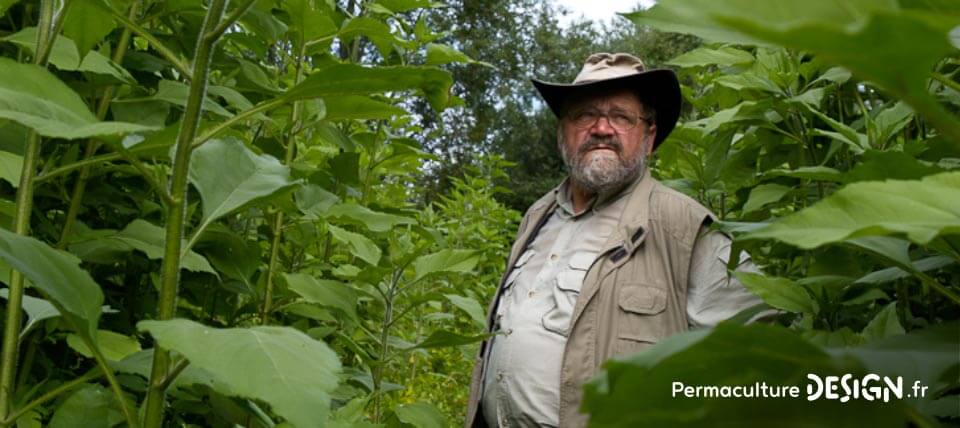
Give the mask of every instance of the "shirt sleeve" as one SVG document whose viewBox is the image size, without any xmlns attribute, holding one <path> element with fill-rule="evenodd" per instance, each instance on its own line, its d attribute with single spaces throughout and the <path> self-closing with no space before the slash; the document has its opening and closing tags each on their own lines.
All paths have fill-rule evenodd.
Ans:
<svg viewBox="0 0 960 428">
<path fill-rule="evenodd" d="M 691 328 L 712 326 L 735 315 L 744 309 L 763 303 L 759 297 L 749 291 L 733 275 L 728 275 L 727 268 L 732 244 L 731 239 L 720 231 L 712 230 L 705 226 L 701 228 L 699 236 L 694 245 L 688 279 L 687 312 L 688 322 Z M 744 272 L 759 272 L 748 253 L 742 251 L 735 271 Z"/>
</svg>

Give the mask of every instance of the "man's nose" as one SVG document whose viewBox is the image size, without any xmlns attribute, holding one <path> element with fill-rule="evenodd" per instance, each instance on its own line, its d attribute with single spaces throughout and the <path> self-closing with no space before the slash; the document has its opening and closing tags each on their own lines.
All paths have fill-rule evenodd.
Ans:
<svg viewBox="0 0 960 428">
<path fill-rule="evenodd" d="M 615 129 L 611 125 L 609 116 L 601 115 L 596 121 L 590 129 L 591 135 L 600 136 L 611 136 L 616 133 Z"/>
</svg>

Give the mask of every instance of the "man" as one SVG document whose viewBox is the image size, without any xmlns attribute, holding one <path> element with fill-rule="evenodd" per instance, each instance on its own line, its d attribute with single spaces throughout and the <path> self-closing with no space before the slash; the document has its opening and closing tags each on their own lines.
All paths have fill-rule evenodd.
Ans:
<svg viewBox="0 0 960 428">
<path fill-rule="evenodd" d="M 586 425 L 588 415 L 579 414 L 583 383 L 595 375 L 600 365 L 610 357 L 637 352 L 668 336 L 693 327 L 712 325 L 761 302 L 726 272 L 731 239 L 707 227 L 714 216 L 697 202 L 656 182 L 646 169 L 646 159 L 673 129 L 679 116 L 681 98 L 679 85 L 672 70 L 645 70 L 641 60 L 631 55 L 601 53 L 590 56 L 572 85 L 533 81 L 541 95 L 559 119 L 558 146 L 569 171 L 569 178 L 530 207 L 523 219 L 503 277 L 488 314 L 489 329 L 497 335 L 482 344 L 474 372 L 466 427 L 570 427 Z M 745 253 L 737 270 L 755 270 Z"/>
</svg>

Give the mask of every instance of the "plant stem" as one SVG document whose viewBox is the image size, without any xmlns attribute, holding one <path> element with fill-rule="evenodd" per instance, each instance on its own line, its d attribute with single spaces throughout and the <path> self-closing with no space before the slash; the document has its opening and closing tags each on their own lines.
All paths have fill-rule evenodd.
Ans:
<svg viewBox="0 0 960 428">
<path fill-rule="evenodd" d="M 63 384 L 32 401 L 8 415 L 6 419 L 0 421 L 0 426 L 7 426 L 16 423 L 16 420 L 31 410 L 59 396 L 64 393 L 69 391 L 90 381 L 98 378 L 104 374 L 99 368 L 93 369 L 79 377 Z"/>
<path fill-rule="evenodd" d="M 169 193 L 172 203 L 167 206 L 164 256 L 161 268 L 161 280 L 158 304 L 158 320 L 170 320 L 175 315 L 179 278 L 181 249 L 186 215 L 186 204 L 189 164 L 192 152 L 192 142 L 199 126 L 210 70 L 213 50 L 218 37 L 210 37 L 210 32 L 220 21 L 223 16 L 227 0 L 212 0 L 199 33 L 194 64 L 192 80 L 185 110 L 177 140 L 172 173 L 169 183 Z M 162 426 L 165 392 L 163 380 L 167 377 L 171 362 L 169 352 L 156 344 L 150 379 L 145 405 L 144 424 L 147 428 L 158 428 Z"/>
<path fill-rule="evenodd" d="M 192 82 L 194 76 L 191 72 L 187 64 L 183 61 L 169 48 L 161 42 L 148 31 L 127 17 L 111 9 L 112 16 L 125 27 L 144 39 L 166 60 L 170 62 L 181 76 L 185 79 Z"/>
<path fill-rule="evenodd" d="M 272 305 L 274 281 L 283 231 L 284 213 L 278 210 L 275 216 L 273 227 L 273 238 L 271 244 L 271 251 L 268 266 L 263 304 L 261 312 L 261 324 L 268 325 Z M 290 117 L 290 130 L 287 137 L 284 165 L 289 165 L 292 161 L 295 153 L 296 141 L 294 136 L 300 123 L 301 108 L 302 102 L 294 102 Z M 306 47 L 301 38 L 297 52 L 294 85 L 300 82 L 303 62 Z"/>
<path fill-rule="evenodd" d="M 81 206 L 90 171 L 91 165 L 87 163 L 80 171 L 73 189 L 68 210 L 65 219 L 61 235 L 56 247 L 62 250 L 65 246 Z M 98 121 L 104 120 L 116 90 L 116 86 L 109 86 L 104 91 L 98 105 L 96 114 Z M 112 59 L 114 63 L 121 63 L 129 45 L 132 32 L 129 28 L 124 28 Z M 100 144 L 91 140 L 87 144 L 84 155 L 84 159 L 93 157 Z M 131 4 L 128 14 L 131 21 L 139 14 L 140 1 L 135 1 Z"/>
<path fill-rule="evenodd" d="M 129 428 L 139 428 L 140 424 L 136 416 L 127 405 L 127 401 L 124 398 L 123 392 L 118 382 L 101 351 L 99 347 L 92 339 L 85 334 L 81 333 L 79 335 L 93 355 L 95 360 L 100 368 L 117 400 L 117 403 L 120 407 L 121 411 L 125 418 Z"/>
<path fill-rule="evenodd" d="M 10 270 L 9 291 L 0 366 L 0 420 L 5 420 L 10 411 L 10 406 L 15 387 L 19 340 L 22 318 L 22 304 L 25 282 L 22 273 L 16 270 Z M 33 204 L 34 182 L 40 146 L 40 136 L 32 129 L 28 134 L 21 173 L 21 177 L 16 197 L 16 209 L 13 221 L 13 232 L 22 235 L 29 235 L 30 217 Z M 44 66 L 55 35 L 51 32 L 54 14 L 54 0 L 43 0 L 41 4 L 40 19 L 38 25 L 37 53 L 34 59 L 35 65 Z"/>
</svg>

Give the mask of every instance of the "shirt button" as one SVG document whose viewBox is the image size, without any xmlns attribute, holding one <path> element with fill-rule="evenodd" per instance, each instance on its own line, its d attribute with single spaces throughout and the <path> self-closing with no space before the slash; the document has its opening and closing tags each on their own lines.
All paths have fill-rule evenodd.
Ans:
<svg viewBox="0 0 960 428">
<path fill-rule="evenodd" d="M 504 377 L 503 373 L 498 373 L 496 377 L 497 381 L 502 381 Z"/>
<path fill-rule="evenodd" d="M 553 261 L 557 260 L 558 256 L 557 254 L 551 254 L 550 256 L 550 260 Z"/>
<path fill-rule="evenodd" d="M 531 298 L 533 298 L 535 294 L 535 292 L 534 290 L 530 290 L 528 293 L 528 297 Z"/>
</svg>

